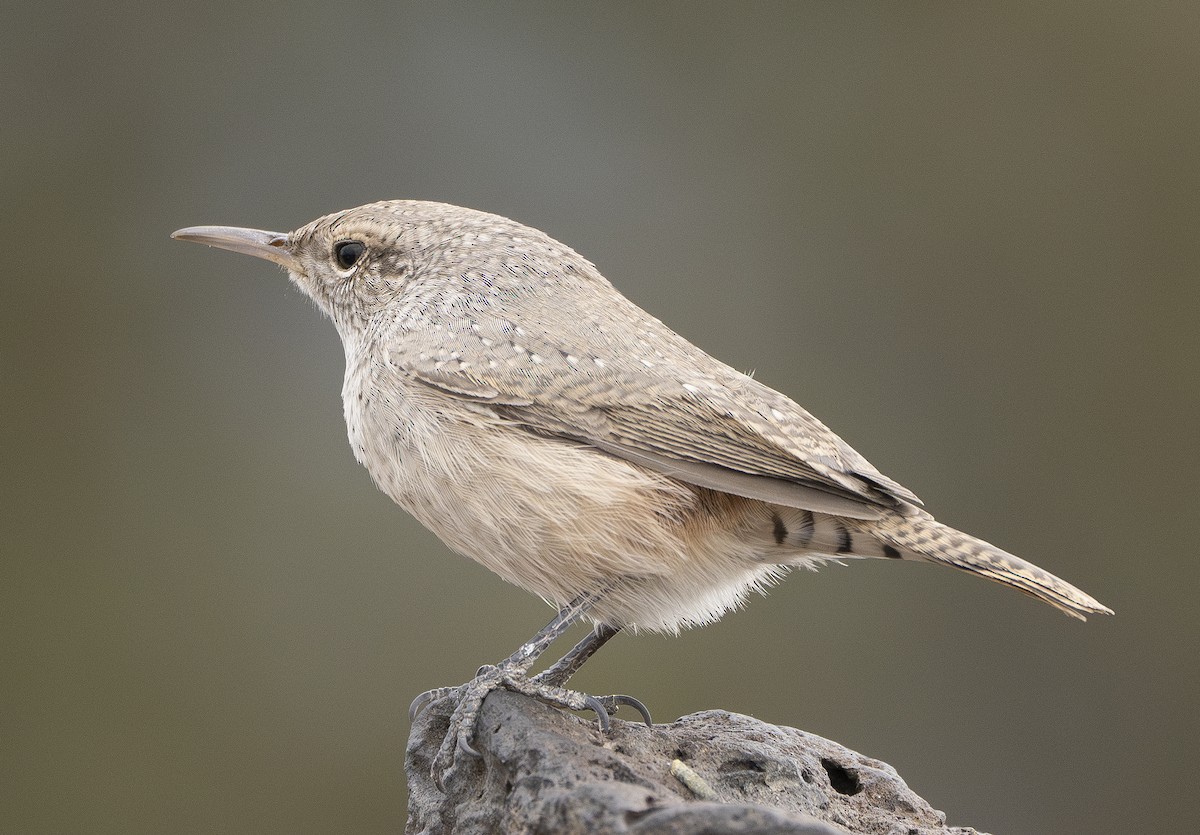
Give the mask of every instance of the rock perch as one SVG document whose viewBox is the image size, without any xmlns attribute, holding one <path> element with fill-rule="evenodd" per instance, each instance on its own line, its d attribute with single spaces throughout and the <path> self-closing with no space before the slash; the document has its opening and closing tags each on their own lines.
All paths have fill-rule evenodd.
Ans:
<svg viewBox="0 0 1200 835">
<path fill-rule="evenodd" d="M 434 703 L 415 721 L 407 748 L 406 769 L 410 793 L 407 833 L 469 835 L 499 833 L 635 833 L 639 835 L 758 833 L 765 835 L 978 835 L 974 829 L 946 826 L 945 816 L 908 788 L 892 767 L 812 734 L 720 710 L 699 712 L 653 728 L 615 720 L 610 735 L 602 737 L 593 721 L 565 713 L 518 694 L 496 690 L 484 702 L 475 740 L 480 759 L 460 755 L 442 793 L 430 778 L 430 765 L 446 732 L 453 705 L 449 699 Z"/>
</svg>

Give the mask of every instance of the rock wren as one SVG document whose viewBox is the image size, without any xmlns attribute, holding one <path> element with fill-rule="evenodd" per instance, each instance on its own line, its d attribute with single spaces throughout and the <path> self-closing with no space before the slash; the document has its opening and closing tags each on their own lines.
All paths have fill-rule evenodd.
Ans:
<svg viewBox="0 0 1200 835">
<path fill-rule="evenodd" d="M 596 709 L 603 727 L 617 703 L 641 705 L 629 697 L 590 697 L 560 687 L 603 642 L 624 627 L 667 632 L 711 622 L 794 567 L 847 558 L 892 558 L 943 564 L 1006 584 L 1076 617 L 1112 611 L 1067 582 L 1003 550 L 935 521 L 912 492 L 886 476 L 794 401 L 711 357 L 625 298 L 585 258 L 541 232 L 492 214 L 437 203 L 399 200 L 380 202 L 328 215 L 288 234 L 229 227 L 192 227 L 172 236 L 273 260 L 333 322 L 345 347 L 344 410 L 352 451 L 383 491 L 455 550 L 560 608 L 560 616 L 503 663 L 482 668 L 473 683 L 424 693 L 413 708 L 446 694 L 459 697 L 454 723 L 434 768 L 449 769 L 456 750 L 468 751 L 479 704 L 489 690 L 504 686 L 570 707 Z M 541 676 L 526 675 L 546 647 L 579 618 L 594 622 L 595 631 Z"/>
</svg>

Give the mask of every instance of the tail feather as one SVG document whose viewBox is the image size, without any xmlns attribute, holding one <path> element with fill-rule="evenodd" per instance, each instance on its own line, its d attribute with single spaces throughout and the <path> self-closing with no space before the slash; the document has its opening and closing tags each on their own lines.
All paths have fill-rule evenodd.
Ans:
<svg viewBox="0 0 1200 835">
<path fill-rule="evenodd" d="M 910 516 L 890 516 L 880 521 L 858 524 L 856 528 L 878 540 L 883 548 L 891 547 L 898 550 L 901 558 L 937 563 L 975 574 L 1014 588 L 1046 603 L 1073 617 L 1083 620 L 1090 614 L 1113 614 L 1112 610 L 1074 586 L 1042 569 L 995 546 L 938 522 L 924 512 Z"/>
<path fill-rule="evenodd" d="M 1007 585 L 1046 603 L 1073 617 L 1083 620 L 1090 614 L 1112 614 L 1112 610 L 1074 586 L 1038 567 L 988 543 L 940 523 L 921 509 L 908 515 L 888 514 L 877 520 L 857 520 L 793 508 L 771 506 L 770 538 L 774 547 L 768 546 L 766 553 L 773 554 L 780 548 L 795 555 L 790 563 L 812 566 L 819 560 L 869 557 L 904 559 L 942 564 Z"/>
</svg>

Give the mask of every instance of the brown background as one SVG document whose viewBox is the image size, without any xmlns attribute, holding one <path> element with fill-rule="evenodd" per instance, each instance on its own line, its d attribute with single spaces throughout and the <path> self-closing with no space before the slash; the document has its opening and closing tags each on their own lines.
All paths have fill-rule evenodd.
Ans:
<svg viewBox="0 0 1200 835">
<path fill-rule="evenodd" d="M 953 822 L 1003 834 L 1188 830 L 1196 822 L 1197 644 L 1196 472 L 1200 15 L 1195 4 L 743 4 L 380 4 L 96 4 L 5 11 L 0 33 L 0 175 L 3 187 L 3 559 L 0 563 L 0 830 L 7 832 L 396 832 L 403 826 L 405 706 L 420 689 L 459 681 L 510 651 L 549 617 L 544 605 L 445 549 L 374 489 L 346 446 L 339 394 L 343 355 L 332 327 L 269 265 L 167 239 L 175 227 L 215 222 L 287 230 L 330 211 L 392 196 L 443 200 L 501 213 L 544 229 L 587 255 L 629 296 L 725 361 L 794 396 L 949 522 L 1008 547 L 1077 583 L 1119 612 L 1083 626 L 1012 592 L 945 570 L 878 562 L 800 575 L 721 624 L 676 638 L 622 637 L 589 664 L 579 686 L 640 695 L 662 720 L 718 705 L 828 736 L 891 763 Z"/>
</svg>

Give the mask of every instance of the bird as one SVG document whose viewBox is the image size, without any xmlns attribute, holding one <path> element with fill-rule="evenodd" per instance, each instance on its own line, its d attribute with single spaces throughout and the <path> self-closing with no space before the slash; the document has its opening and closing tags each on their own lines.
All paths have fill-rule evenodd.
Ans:
<svg viewBox="0 0 1200 835">
<path fill-rule="evenodd" d="M 912 491 L 886 475 L 791 398 L 714 358 L 626 298 L 584 257 L 545 233 L 502 216 L 437 202 L 389 199 L 330 214 L 288 233 L 224 226 L 187 227 L 171 236 L 262 258 L 284 267 L 293 283 L 334 323 L 346 353 L 342 396 L 350 446 L 377 486 L 451 548 L 557 608 L 556 618 L 510 656 L 457 687 L 434 688 L 414 699 L 410 715 L 443 696 L 457 699 L 449 731 L 432 765 L 440 783 L 461 753 L 471 754 L 474 728 L 483 699 L 496 688 L 515 690 L 566 708 L 595 710 L 602 731 L 619 705 L 632 705 L 650 723 L 645 705 L 628 695 L 593 697 L 563 687 L 592 653 L 623 629 L 668 633 L 713 622 L 797 568 L 856 558 L 907 560 L 948 566 L 1010 586 L 1078 619 L 1113 611 L 1074 586 L 1017 556 L 935 520 Z M 583 620 L 593 628 L 570 652 L 537 676 L 529 671 L 554 640 Z"/>
</svg>

